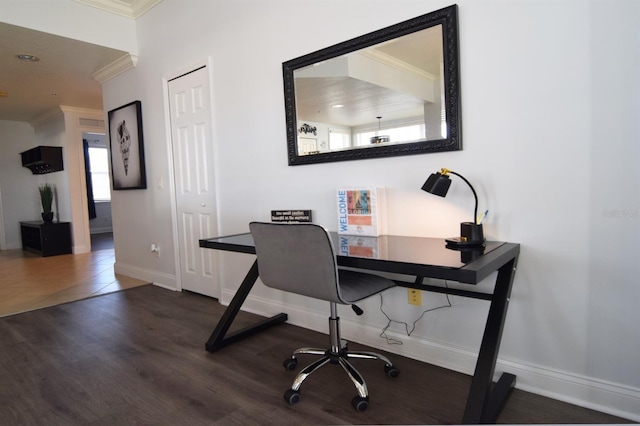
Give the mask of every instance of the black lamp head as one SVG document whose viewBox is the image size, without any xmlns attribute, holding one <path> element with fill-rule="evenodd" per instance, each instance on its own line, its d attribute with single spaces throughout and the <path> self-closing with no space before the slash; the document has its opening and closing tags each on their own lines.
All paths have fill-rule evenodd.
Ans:
<svg viewBox="0 0 640 426">
<path fill-rule="evenodd" d="M 442 171 L 431 174 L 423 185 L 421 189 L 429 193 L 443 197 L 445 197 L 451 184 L 451 181 L 448 174 L 449 170 L 445 169 L 440 170 Z"/>
</svg>

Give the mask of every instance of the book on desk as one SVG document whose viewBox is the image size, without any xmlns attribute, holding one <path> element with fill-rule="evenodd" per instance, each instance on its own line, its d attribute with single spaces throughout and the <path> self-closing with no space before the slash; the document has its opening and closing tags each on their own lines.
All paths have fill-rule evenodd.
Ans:
<svg viewBox="0 0 640 426">
<path fill-rule="evenodd" d="M 385 192 L 384 188 L 376 187 L 342 187 L 338 188 L 337 193 L 338 233 L 348 235 L 371 236 L 378 236 L 386 233 L 386 205 Z"/>
</svg>

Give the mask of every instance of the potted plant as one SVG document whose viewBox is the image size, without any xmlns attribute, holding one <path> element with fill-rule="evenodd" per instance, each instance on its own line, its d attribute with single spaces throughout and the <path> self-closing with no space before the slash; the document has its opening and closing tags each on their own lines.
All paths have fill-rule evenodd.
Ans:
<svg viewBox="0 0 640 426">
<path fill-rule="evenodd" d="M 54 215 L 52 209 L 52 205 L 54 194 L 54 187 L 47 183 L 39 186 L 40 199 L 43 212 L 42 213 L 42 218 L 44 222 L 52 222 Z"/>
</svg>

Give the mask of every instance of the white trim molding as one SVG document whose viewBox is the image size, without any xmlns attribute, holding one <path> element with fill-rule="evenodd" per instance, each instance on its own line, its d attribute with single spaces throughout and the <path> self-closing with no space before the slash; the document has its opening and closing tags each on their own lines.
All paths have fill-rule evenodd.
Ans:
<svg viewBox="0 0 640 426">
<path fill-rule="evenodd" d="M 92 77 L 101 84 L 118 75 L 126 71 L 135 67 L 137 63 L 138 57 L 135 55 L 127 53 L 111 63 L 97 71 L 92 74 Z"/>
<path fill-rule="evenodd" d="M 136 19 L 161 2 L 163 0 L 74 0 L 77 2 L 129 18 Z"/>
<path fill-rule="evenodd" d="M 161 273 L 154 270 L 146 269 L 116 261 L 114 265 L 114 273 L 146 281 L 163 288 L 175 291 L 177 290 L 176 280 L 176 276 L 172 274 Z"/>
</svg>

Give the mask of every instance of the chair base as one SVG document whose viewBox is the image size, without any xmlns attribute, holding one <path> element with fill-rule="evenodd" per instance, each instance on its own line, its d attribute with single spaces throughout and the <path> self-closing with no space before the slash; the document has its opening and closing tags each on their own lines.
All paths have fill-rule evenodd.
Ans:
<svg viewBox="0 0 640 426">
<path fill-rule="evenodd" d="M 290 389 L 285 393 L 284 397 L 290 404 L 294 404 L 298 402 L 300 398 L 300 388 L 302 384 L 309 376 L 327 363 L 338 364 L 344 369 L 356 388 L 357 392 L 357 396 L 353 398 L 352 404 L 357 411 L 363 411 L 368 408 L 369 402 L 368 392 L 366 384 L 359 372 L 353 366 L 348 360 L 351 359 L 370 359 L 383 361 L 386 374 L 390 377 L 397 377 L 400 372 L 391 362 L 387 357 L 376 353 L 363 351 L 348 351 L 347 347 L 348 345 L 347 341 L 339 339 L 340 343 L 339 351 L 332 344 L 332 349 L 308 348 L 300 348 L 294 351 L 291 357 L 286 359 L 283 363 L 284 367 L 288 370 L 294 370 L 297 366 L 297 355 L 304 354 L 321 356 L 321 358 L 310 364 L 298 373 Z M 330 322 L 335 321 L 336 327 L 330 329 L 337 332 L 337 324 L 338 318 L 330 318 Z"/>
</svg>

